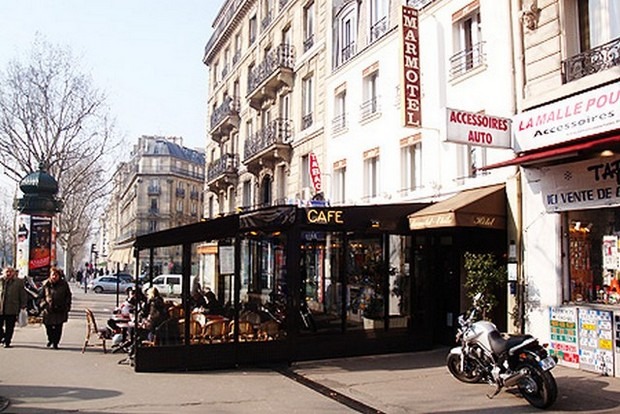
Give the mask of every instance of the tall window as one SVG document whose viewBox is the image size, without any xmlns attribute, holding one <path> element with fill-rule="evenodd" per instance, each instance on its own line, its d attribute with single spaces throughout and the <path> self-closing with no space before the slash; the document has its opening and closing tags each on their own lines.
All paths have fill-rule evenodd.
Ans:
<svg viewBox="0 0 620 414">
<path fill-rule="evenodd" d="M 386 0 L 370 0 L 370 17 L 371 15 L 370 24 L 370 38 L 371 42 L 374 41 L 383 35 L 387 30 L 387 7 Z"/>
<path fill-rule="evenodd" d="M 157 227 L 157 221 L 153 220 L 150 220 L 149 223 L 149 232 L 156 232 L 158 231 Z"/>
<path fill-rule="evenodd" d="M 363 165 L 364 173 L 363 185 L 364 195 L 365 198 L 375 198 L 379 193 L 379 150 L 377 148 L 369 151 L 364 154 L 364 161 Z"/>
<path fill-rule="evenodd" d="M 335 116 L 332 122 L 333 132 L 336 133 L 343 131 L 346 127 L 346 89 L 342 88 L 335 96 L 334 108 L 334 112 Z"/>
<path fill-rule="evenodd" d="M 361 105 L 361 116 L 362 120 L 366 119 L 379 111 L 378 102 L 378 81 L 379 73 L 378 69 L 370 72 L 368 75 L 364 76 L 363 83 L 363 101 Z"/>
<path fill-rule="evenodd" d="M 313 78 L 314 77 L 310 76 L 303 79 L 302 84 L 302 129 L 305 129 L 309 127 L 313 124 L 313 116 L 314 94 Z"/>
<path fill-rule="evenodd" d="M 279 103 L 279 110 L 280 118 L 285 119 L 290 119 L 291 103 L 291 93 L 289 92 L 282 95 L 281 95 Z"/>
<path fill-rule="evenodd" d="M 337 67 L 348 61 L 350 59 L 355 55 L 356 13 L 355 5 L 353 5 L 344 10 L 341 17 L 338 20 L 338 34 L 337 43 L 335 46 L 336 54 L 335 56 L 336 62 L 335 66 Z"/>
<path fill-rule="evenodd" d="M 286 169 L 284 165 L 279 165 L 276 169 L 276 179 L 277 191 L 276 198 L 284 205 L 286 198 Z"/>
<path fill-rule="evenodd" d="M 479 168 L 486 165 L 486 148 L 484 147 L 469 145 L 461 145 L 462 150 L 458 161 L 459 167 L 459 179 L 475 177 L 480 174 Z"/>
<path fill-rule="evenodd" d="M 453 44 L 454 54 L 450 59 L 450 73 L 452 77 L 457 76 L 483 64 L 485 59 L 483 48 L 480 13 L 478 7 L 471 11 L 472 4 L 453 14 Z"/>
<path fill-rule="evenodd" d="M 309 156 L 310 155 L 306 154 L 302 156 L 301 155 L 300 163 L 300 167 L 301 185 L 302 189 L 306 188 L 310 188 L 311 185 L 309 171 L 310 171 L 309 166 Z"/>
<path fill-rule="evenodd" d="M 234 64 L 240 59 L 241 55 L 241 48 L 242 46 L 241 35 L 242 34 L 238 33 L 235 35 L 234 46 L 234 54 L 232 60 L 233 64 Z"/>
<path fill-rule="evenodd" d="M 333 191 L 332 198 L 334 202 L 339 203 L 345 203 L 346 199 L 346 189 L 345 185 L 346 179 L 346 160 L 342 160 L 334 164 L 334 172 Z"/>
<path fill-rule="evenodd" d="M 210 196 L 208 200 L 208 217 L 213 218 L 214 218 L 215 214 L 215 196 Z"/>
<path fill-rule="evenodd" d="M 421 140 L 401 147 L 401 188 L 405 193 L 409 191 L 417 189 L 422 186 L 422 145 Z"/>
<path fill-rule="evenodd" d="M 304 34 L 304 51 L 308 50 L 313 46 L 314 42 L 314 1 L 310 1 L 304 8 L 304 14 L 303 12 L 304 20 Z"/>
<path fill-rule="evenodd" d="M 176 208 L 177 213 L 179 213 L 183 212 L 183 200 L 181 199 L 177 199 L 177 203 Z"/>
<path fill-rule="evenodd" d="M 243 196 L 242 194 L 243 200 L 242 198 L 243 207 L 251 207 L 252 205 L 252 191 L 251 180 L 247 180 L 243 182 Z"/>
<path fill-rule="evenodd" d="M 251 45 L 256 41 L 257 33 L 257 19 L 256 15 L 254 15 L 249 19 L 248 28 L 248 33 L 249 45 Z"/>
<path fill-rule="evenodd" d="M 151 213 L 157 213 L 158 211 L 158 199 L 156 198 L 151 198 L 150 201 L 150 207 L 149 209 Z"/>
</svg>

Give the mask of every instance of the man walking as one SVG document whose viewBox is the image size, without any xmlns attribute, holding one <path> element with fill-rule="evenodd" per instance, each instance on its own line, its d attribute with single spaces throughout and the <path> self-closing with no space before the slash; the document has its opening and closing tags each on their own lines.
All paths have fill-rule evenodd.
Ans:
<svg viewBox="0 0 620 414">
<path fill-rule="evenodd" d="M 25 309 L 27 305 L 27 295 L 24 286 L 23 279 L 17 278 L 17 271 L 11 267 L 6 267 L 0 278 L 0 343 L 3 343 L 5 348 L 11 348 L 11 343 L 18 314 L 21 309 Z"/>
</svg>

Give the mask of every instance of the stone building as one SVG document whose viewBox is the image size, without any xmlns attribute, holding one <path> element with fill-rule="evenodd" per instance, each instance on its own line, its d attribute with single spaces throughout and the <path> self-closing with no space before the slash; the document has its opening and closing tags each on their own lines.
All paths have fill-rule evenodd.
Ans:
<svg viewBox="0 0 620 414">
<path fill-rule="evenodd" d="M 107 258 L 108 267 L 112 270 L 118 268 L 134 273 L 132 251 L 132 245 L 137 236 L 201 221 L 203 208 L 204 168 L 204 152 L 184 147 L 181 137 L 142 136 L 134 146 L 129 160 L 120 164 L 114 174 L 112 197 L 105 214 L 109 256 Z M 157 250 L 154 262 L 156 274 L 176 271 L 180 261 L 180 252 L 163 248 Z"/>
</svg>

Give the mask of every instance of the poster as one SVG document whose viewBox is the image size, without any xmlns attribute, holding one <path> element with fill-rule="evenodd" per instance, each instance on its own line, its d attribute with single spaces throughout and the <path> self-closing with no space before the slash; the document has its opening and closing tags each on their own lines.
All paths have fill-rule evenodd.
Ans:
<svg viewBox="0 0 620 414">
<path fill-rule="evenodd" d="M 549 348 L 550 354 L 557 356 L 559 364 L 575 368 L 579 368 L 579 352 L 577 339 L 577 309 L 566 307 L 552 307 L 550 310 L 550 318 L 551 340 Z"/>
<path fill-rule="evenodd" d="M 51 249 L 52 217 L 42 216 L 32 216 L 31 219 L 29 260 L 28 271 L 30 276 L 36 281 L 40 281 L 44 280 L 48 277 L 51 264 Z"/>
<path fill-rule="evenodd" d="M 614 375 L 613 335 L 612 316 L 612 312 L 601 310 L 580 308 L 578 316 L 579 320 L 579 329 L 578 333 L 579 345 L 579 358 L 580 368 L 585 370 L 599 373 L 603 375 Z"/>
<path fill-rule="evenodd" d="M 602 247 L 603 261 L 603 269 L 617 269 L 618 265 L 618 236 L 608 235 L 603 237 Z"/>
<path fill-rule="evenodd" d="M 234 264 L 234 246 L 219 246 L 219 260 L 220 274 L 224 275 L 227 274 L 234 274 L 235 267 Z"/>
<path fill-rule="evenodd" d="M 30 231 L 30 222 L 31 224 L 30 216 L 22 214 L 17 217 L 17 228 L 16 255 L 16 267 L 19 277 L 27 277 L 29 269 L 28 265 L 29 261 Z"/>
</svg>

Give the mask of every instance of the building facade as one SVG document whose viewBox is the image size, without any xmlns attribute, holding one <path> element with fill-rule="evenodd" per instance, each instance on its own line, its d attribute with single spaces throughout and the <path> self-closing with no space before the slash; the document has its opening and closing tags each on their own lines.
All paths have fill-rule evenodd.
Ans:
<svg viewBox="0 0 620 414">
<path fill-rule="evenodd" d="M 312 185 L 308 174 L 310 158 L 322 161 L 324 134 L 324 100 L 320 99 L 326 73 L 325 45 L 327 2 L 287 0 L 231 1 L 225 2 L 214 24 L 214 32 L 206 47 L 203 61 L 209 68 L 208 128 L 210 138 L 207 144 L 207 187 L 205 216 L 210 218 L 244 209 L 308 201 L 321 192 L 320 184 Z"/>
<path fill-rule="evenodd" d="M 109 269 L 113 271 L 117 269 L 134 273 L 133 243 L 137 236 L 200 221 L 202 217 L 203 206 L 204 170 L 204 152 L 184 147 L 181 137 L 141 136 L 132 150 L 129 161 L 121 163 L 114 174 L 112 196 L 105 214 L 108 247 L 97 250 L 107 252 L 106 262 Z M 155 267 L 155 274 L 175 272 L 181 264 L 180 252 L 173 249 L 160 249 L 156 253 L 153 263 Z M 140 269 L 141 273 L 147 269 Z"/>
<path fill-rule="evenodd" d="M 616 1 L 598 0 L 536 0 L 518 2 L 513 12 L 522 22 L 515 32 L 515 74 L 521 87 L 518 91 L 518 111 L 513 120 L 515 157 L 494 167 L 516 168 L 514 177 L 519 181 L 515 198 L 523 201 L 514 205 L 521 235 L 517 241 L 518 277 L 523 292 L 521 312 L 525 330 L 549 343 L 562 364 L 612 375 L 620 375 L 618 308 L 620 296 L 618 250 L 620 200 L 618 196 L 618 153 L 620 149 L 620 59 L 620 6 Z"/>
</svg>

